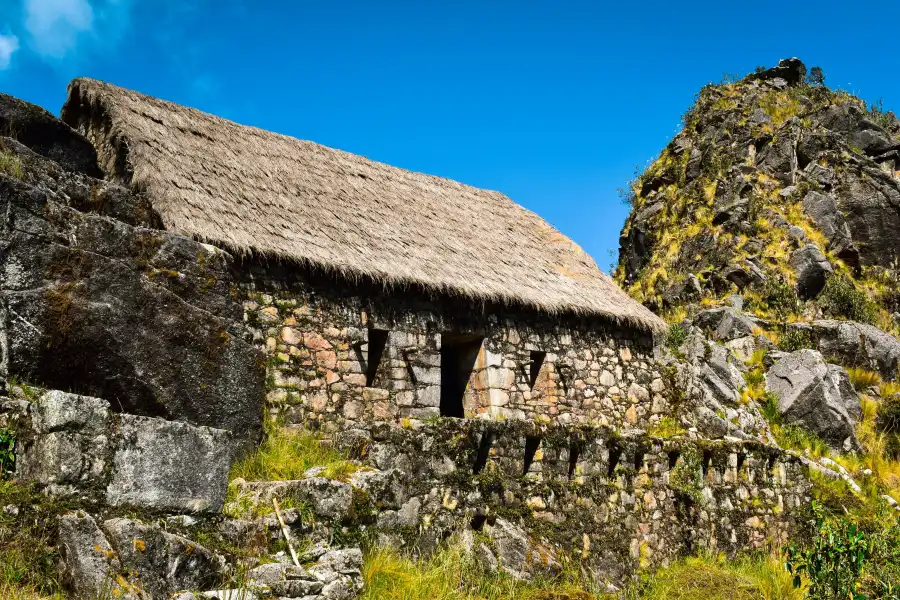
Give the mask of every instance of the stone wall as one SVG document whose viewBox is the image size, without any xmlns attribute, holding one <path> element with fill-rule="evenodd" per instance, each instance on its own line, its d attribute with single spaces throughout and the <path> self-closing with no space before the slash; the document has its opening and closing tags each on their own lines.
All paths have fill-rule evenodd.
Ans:
<svg viewBox="0 0 900 600">
<path fill-rule="evenodd" d="M 608 428 L 585 426 L 548 426 L 525 421 L 442 420 L 403 428 L 385 426 L 368 432 L 346 431 L 337 437 L 343 447 L 364 456 L 373 467 L 398 479 L 374 494 L 378 528 L 391 544 L 411 544 L 423 548 L 462 526 L 495 538 L 494 526 L 521 531 L 529 541 L 532 556 L 541 555 L 541 547 L 552 557 L 560 549 L 613 580 L 625 579 L 639 567 L 663 566 L 676 557 L 706 548 L 730 554 L 782 543 L 803 530 L 802 507 L 808 506 L 810 485 L 800 461 L 776 448 L 756 442 L 655 439 L 642 434 L 621 436 Z M 503 565 L 513 572 L 530 569 L 528 564 Z M 493 548 L 502 564 L 501 549 Z"/>
<path fill-rule="evenodd" d="M 246 295 L 245 318 L 257 343 L 265 349 L 269 358 L 269 406 L 286 409 L 295 422 L 319 423 L 333 430 L 364 422 L 419 420 L 445 415 L 456 416 L 524 419 L 562 423 L 589 423 L 619 427 L 646 426 L 667 411 L 661 375 L 653 365 L 651 335 L 596 318 L 550 317 L 533 311 L 517 310 L 444 298 L 435 300 L 415 289 L 387 290 L 365 282 L 352 286 L 330 277 L 298 269 L 247 261 L 241 267 L 241 288 Z"/>
</svg>

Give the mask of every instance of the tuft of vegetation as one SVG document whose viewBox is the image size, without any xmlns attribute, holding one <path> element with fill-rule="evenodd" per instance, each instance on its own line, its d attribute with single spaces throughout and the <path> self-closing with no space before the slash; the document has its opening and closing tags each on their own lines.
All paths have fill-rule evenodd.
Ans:
<svg viewBox="0 0 900 600">
<path fill-rule="evenodd" d="M 14 473 L 16 456 L 15 449 L 16 438 L 15 433 L 7 429 L 0 429 L 0 479 L 6 479 Z"/>
<path fill-rule="evenodd" d="M 242 478 L 246 480 L 267 481 L 290 480 L 302 478 L 307 470 L 314 467 L 324 467 L 323 476 L 335 479 L 345 480 L 359 469 L 358 465 L 346 459 L 342 454 L 313 434 L 304 430 L 268 424 L 265 442 L 254 452 L 233 465 L 230 473 L 231 479 Z"/>
<path fill-rule="evenodd" d="M 518 600 L 597 600 L 600 594 L 589 590 L 580 573 L 570 561 L 565 561 L 562 575 L 556 578 L 535 577 L 532 581 L 519 580 L 501 572 L 485 570 L 456 543 L 439 550 L 426 559 L 414 560 L 392 549 L 380 548 L 367 553 L 363 569 L 365 588 L 359 600 L 505 600 L 514 598 Z"/>
<path fill-rule="evenodd" d="M 826 78 L 824 72 L 821 67 L 817 66 L 813 66 L 809 71 L 806 77 L 806 82 L 808 85 L 819 86 L 824 86 Z"/>
<path fill-rule="evenodd" d="M 647 433 L 649 436 L 662 439 L 674 437 L 687 432 L 676 419 L 670 416 L 664 416 L 657 423 L 653 424 L 648 428 Z"/>
<path fill-rule="evenodd" d="M 23 179 L 24 177 L 21 160 L 16 155 L 9 152 L 0 147 L 0 171 L 17 179 Z"/>
<path fill-rule="evenodd" d="M 669 473 L 669 486 L 685 498 L 695 502 L 700 502 L 703 483 L 703 474 L 701 458 L 693 447 L 684 451 L 680 456 L 676 465 Z"/>
<path fill-rule="evenodd" d="M 679 323 L 673 323 L 669 328 L 665 338 L 665 345 L 673 351 L 675 351 L 686 341 L 688 333 L 686 328 Z"/>
<path fill-rule="evenodd" d="M 786 571 L 781 555 L 773 553 L 741 557 L 727 561 L 723 555 L 709 554 L 683 559 L 671 566 L 644 577 L 641 581 L 626 592 L 625 600 L 801 600 L 806 598 L 806 590 L 803 584 L 798 588 L 793 585 L 792 576 Z"/>
<path fill-rule="evenodd" d="M 875 325 L 877 318 L 877 308 L 871 300 L 865 294 L 857 288 L 852 279 L 844 275 L 836 275 L 829 278 L 816 300 L 819 305 L 826 314 L 839 318 Z"/>
<path fill-rule="evenodd" d="M 797 328 L 787 328 L 779 335 L 778 342 L 779 349 L 786 352 L 794 352 L 802 349 L 815 348 L 815 343 L 811 334 L 809 331 Z"/>
<path fill-rule="evenodd" d="M 880 375 L 878 373 L 859 367 L 849 367 L 846 370 L 853 386 L 859 392 L 863 392 L 873 387 L 877 387 L 882 383 Z"/>
</svg>

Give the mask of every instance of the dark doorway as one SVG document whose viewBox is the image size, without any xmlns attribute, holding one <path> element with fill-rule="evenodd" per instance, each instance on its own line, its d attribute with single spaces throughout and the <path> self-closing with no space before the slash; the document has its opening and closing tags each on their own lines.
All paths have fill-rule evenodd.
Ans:
<svg viewBox="0 0 900 600">
<path fill-rule="evenodd" d="M 464 417 L 463 400 L 467 384 L 473 370 L 484 338 L 480 336 L 453 334 L 444 333 L 441 340 L 441 390 L 440 415 L 459 418 Z"/>
</svg>

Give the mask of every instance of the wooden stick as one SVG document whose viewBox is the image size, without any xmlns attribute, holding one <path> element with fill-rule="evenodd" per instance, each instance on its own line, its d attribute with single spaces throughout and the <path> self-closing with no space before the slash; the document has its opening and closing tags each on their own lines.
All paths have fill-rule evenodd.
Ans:
<svg viewBox="0 0 900 600">
<path fill-rule="evenodd" d="M 279 504 L 277 500 L 273 495 L 272 502 L 275 509 L 276 515 L 280 524 L 282 532 L 291 554 L 295 566 L 299 567 L 301 566 L 299 562 L 298 557 L 291 543 L 289 531 L 282 517 Z"/>
</svg>

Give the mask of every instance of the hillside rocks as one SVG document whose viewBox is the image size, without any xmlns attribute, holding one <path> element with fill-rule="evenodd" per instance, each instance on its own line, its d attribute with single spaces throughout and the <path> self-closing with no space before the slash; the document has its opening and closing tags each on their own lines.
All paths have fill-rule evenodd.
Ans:
<svg viewBox="0 0 900 600">
<path fill-rule="evenodd" d="M 873 370 L 879 373 L 883 379 L 891 381 L 896 379 L 900 370 L 900 339 L 871 325 L 849 321 L 827 320 L 818 320 L 807 323 L 796 323 L 791 325 L 792 329 L 809 333 L 819 351 L 826 356 L 850 366 L 857 366 Z"/>
<path fill-rule="evenodd" d="M 837 365 L 827 364 L 820 353 L 812 350 L 802 350 L 784 356 L 773 365 L 766 375 L 766 388 L 777 397 L 779 411 L 786 422 L 801 425 L 809 431 L 817 435 L 834 448 L 852 450 L 860 447 L 853 427 L 861 411 L 859 398 L 845 370 Z"/>
<path fill-rule="evenodd" d="M 194 512 L 219 511 L 224 501 L 231 458 L 231 438 L 229 432 L 158 419 L 111 413 L 108 401 L 55 391 L 49 391 L 20 409 L 24 413 L 19 425 L 20 449 L 16 475 L 21 479 L 36 482 L 53 494 L 116 506 L 130 506 L 144 509 Z"/>
<path fill-rule="evenodd" d="M 0 173 L 0 236 L 4 250 L 0 267 L 0 282 L 5 308 L 0 317 L 0 333 L 7 351 L 4 361 L 8 374 L 50 388 L 75 390 L 110 401 L 115 410 L 232 430 L 243 444 L 260 436 L 264 390 L 264 363 L 261 352 L 246 340 L 242 307 L 231 295 L 231 256 L 221 250 L 172 234 L 142 227 L 155 221 L 143 202 L 125 189 L 63 169 L 12 140 L 3 139 L 3 151 L 21 164 L 21 174 Z M 56 140 L 59 152 L 69 152 L 67 144 L 77 134 L 66 128 L 66 137 Z M 46 145 L 34 147 L 48 156 L 56 156 L 54 149 Z M 94 210 L 110 216 L 81 211 Z"/>
<path fill-rule="evenodd" d="M 65 169 L 96 178 L 102 177 L 102 173 L 97 163 L 97 154 L 91 143 L 64 123 L 42 108 L 5 94 L 0 93 L 0 130 L 5 135 L 13 135 L 22 143 L 41 155 L 50 159 Z"/>
<path fill-rule="evenodd" d="M 799 297 L 803 299 L 815 298 L 824 287 L 827 277 L 833 273 L 832 266 L 815 244 L 806 244 L 792 253 L 789 262 L 791 268 L 795 271 L 797 280 L 797 292 Z"/>
</svg>

